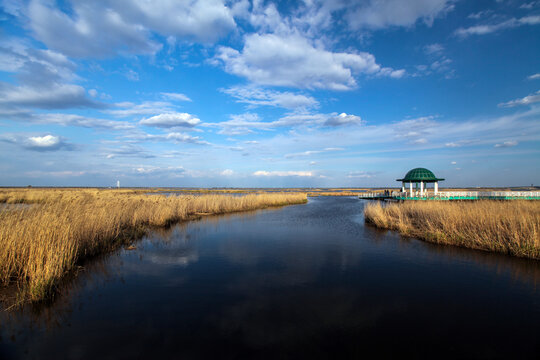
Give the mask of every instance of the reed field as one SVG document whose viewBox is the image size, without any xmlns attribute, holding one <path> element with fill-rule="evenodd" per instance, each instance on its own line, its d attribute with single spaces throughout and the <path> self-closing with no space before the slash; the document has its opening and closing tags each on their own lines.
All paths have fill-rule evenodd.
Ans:
<svg viewBox="0 0 540 360">
<path fill-rule="evenodd" d="M 540 202 L 536 201 L 516 200 L 506 201 L 482 200 L 473 202 L 439 202 L 435 201 L 423 202 L 419 201 L 382 205 L 378 202 L 366 205 L 365 212 L 365 220 L 380 228 L 395 230 L 406 236 L 416 237 L 426 241 L 439 244 L 454 245 L 475 249 L 498 252 L 520 257 L 540 259 Z"/>
<path fill-rule="evenodd" d="M 305 193 L 250 194 L 243 196 L 214 195 L 183 196 L 146 195 L 144 190 L 58 189 L 0 189 L 0 287 L 16 283 L 20 286 L 23 300 L 38 301 L 50 298 L 60 280 L 87 258 L 111 251 L 138 238 L 150 227 L 162 227 L 204 215 L 219 214 L 308 202 Z M 17 206 L 8 204 L 30 204 Z"/>
</svg>

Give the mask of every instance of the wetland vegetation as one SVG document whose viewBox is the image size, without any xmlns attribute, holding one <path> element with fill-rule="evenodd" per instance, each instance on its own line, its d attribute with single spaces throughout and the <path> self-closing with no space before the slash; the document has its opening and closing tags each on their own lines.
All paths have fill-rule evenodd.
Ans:
<svg viewBox="0 0 540 360">
<path fill-rule="evenodd" d="M 54 295 L 55 287 L 62 278 L 76 268 L 84 259 L 111 251 L 140 237 L 150 227 L 163 227 L 200 216 L 252 210 L 275 206 L 304 203 L 308 200 L 305 193 L 283 193 L 249 194 L 243 196 L 213 195 L 189 196 L 144 195 L 148 190 L 76 189 L 1 189 L 0 194 L 0 204 L 34 204 L 26 207 L 0 207 L 0 287 L 18 283 L 20 289 L 18 302 L 46 300 Z"/>
<path fill-rule="evenodd" d="M 505 201 L 484 200 L 472 202 L 461 202 L 415 201 L 393 204 L 382 205 L 378 202 L 366 205 L 365 212 L 365 220 L 380 228 L 396 230 L 402 235 L 419 238 L 426 241 L 446 245 L 455 245 L 475 249 L 504 253 L 515 256 L 536 259 L 540 259 L 540 202 L 521 200 Z"/>
</svg>

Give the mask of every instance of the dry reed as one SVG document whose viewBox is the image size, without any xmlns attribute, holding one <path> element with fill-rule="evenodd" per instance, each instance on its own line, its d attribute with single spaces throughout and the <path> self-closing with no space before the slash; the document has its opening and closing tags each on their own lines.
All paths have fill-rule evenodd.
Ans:
<svg viewBox="0 0 540 360">
<path fill-rule="evenodd" d="M 383 206 L 379 203 L 368 204 L 365 209 L 365 220 L 381 228 L 396 230 L 406 236 L 416 237 L 426 241 L 441 244 L 453 245 L 482 250 L 499 252 L 521 257 L 540 259 L 540 201 L 494 201 L 487 200 L 472 202 L 408 202 Z"/>
<path fill-rule="evenodd" d="M 9 207 L 0 205 L 0 285 L 5 286 L 14 282 L 21 283 L 25 293 L 24 298 L 35 301 L 49 298 L 61 278 L 88 257 L 110 251 L 142 235 L 149 226 L 165 226 L 201 215 L 219 214 L 306 202 L 306 194 L 298 193 L 252 194 L 241 196 L 214 195 L 184 196 L 147 195 L 128 190 L 70 189 L 17 189 L 13 190 L 0 190 L 0 202 L 9 204 L 14 203 L 33 203 L 28 207 Z"/>
</svg>

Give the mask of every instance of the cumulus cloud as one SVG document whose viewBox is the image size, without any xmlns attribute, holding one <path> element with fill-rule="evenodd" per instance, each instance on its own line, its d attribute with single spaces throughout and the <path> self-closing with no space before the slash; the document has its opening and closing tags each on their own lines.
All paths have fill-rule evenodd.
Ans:
<svg viewBox="0 0 540 360">
<path fill-rule="evenodd" d="M 324 125 L 329 126 L 333 126 L 333 127 L 337 126 L 352 125 L 359 125 L 363 122 L 362 121 L 360 117 L 355 115 L 349 115 L 345 113 L 341 113 L 340 115 L 334 116 L 329 117 L 325 122 Z"/>
<path fill-rule="evenodd" d="M 254 176 L 275 177 L 313 177 L 314 173 L 310 171 L 266 171 L 260 170 L 253 173 Z"/>
<path fill-rule="evenodd" d="M 225 71 L 246 78 L 254 83 L 261 85 L 283 86 L 312 89 L 316 88 L 338 90 L 348 90 L 357 87 L 355 74 L 367 74 L 376 75 L 380 73 L 387 76 L 399 77 L 403 75 L 404 71 L 384 68 L 377 64 L 373 55 L 365 52 L 352 53 L 327 51 L 320 46 L 315 46 L 306 38 L 298 34 L 279 35 L 275 34 L 251 34 L 245 36 L 244 46 L 241 52 L 232 48 L 220 46 L 214 60 L 223 64 Z"/>
<path fill-rule="evenodd" d="M 199 119 L 192 115 L 187 113 L 164 113 L 144 119 L 139 122 L 142 125 L 156 127 L 168 128 L 179 127 L 191 128 L 195 126 L 200 123 L 200 119 Z"/>
<path fill-rule="evenodd" d="M 540 102 L 540 90 L 535 93 L 531 94 L 520 99 L 516 99 L 505 103 L 501 103 L 497 105 L 500 107 L 512 107 L 526 105 L 530 105 L 534 103 Z"/>
<path fill-rule="evenodd" d="M 234 175 L 234 171 L 230 169 L 226 169 L 221 172 L 220 171 L 220 175 L 225 176 L 230 176 Z"/>
<path fill-rule="evenodd" d="M 51 50 L 33 49 L 26 46 L 26 42 L 21 39 L 8 39 L 0 42 L 0 71 L 15 73 L 16 83 L 0 81 L 0 106 L 52 109 L 61 109 L 77 107 L 103 107 L 104 105 L 88 97 L 86 91 L 83 87 L 72 83 L 79 78 L 74 74 L 75 64 L 59 53 Z"/>
<path fill-rule="evenodd" d="M 185 101 L 190 102 L 192 101 L 189 97 L 184 94 L 180 93 L 172 93 L 162 92 L 161 95 L 166 98 L 177 101 Z"/>
<path fill-rule="evenodd" d="M 23 144 L 24 147 L 30 150 L 39 151 L 53 151 L 63 149 L 69 149 L 72 147 L 64 141 L 64 139 L 59 136 L 52 135 L 48 134 L 43 136 L 31 136 L 26 139 Z"/>
<path fill-rule="evenodd" d="M 256 106 L 273 106 L 288 109 L 308 108 L 318 106 L 317 100 L 310 96 L 289 92 L 282 92 L 251 86 L 236 86 L 226 89 L 224 89 L 223 92 L 236 98 L 238 102 Z"/>
<path fill-rule="evenodd" d="M 361 2 L 359 6 L 346 12 L 345 16 L 348 22 L 353 29 L 365 28 L 372 29 L 379 29 L 387 27 L 398 26 L 408 27 L 413 25 L 419 20 L 421 20 L 430 27 L 436 17 L 442 16 L 453 9 L 454 0 L 410 0 L 406 1 L 398 0 L 370 0 Z"/>
<path fill-rule="evenodd" d="M 540 79 L 540 73 L 536 73 L 536 74 L 531 75 L 526 78 L 529 80 L 536 80 Z"/>
<path fill-rule="evenodd" d="M 161 45 L 152 39 L 152 33 L 156 32 L 164 36 L 172 36 L 190 40 L 212 42 L 234 29 L 236 25 L 230 11 L 221 0 L 211 0 L 177 1 L 159 0 L 150 2 L 143 0 L 109 0 L 90 2 L 71 1 L 69 14 L 48 1 L 32 0 L 28 6 L 27 15 L 30 26 L 37 38 L 51 48 L 73 57 L 102 57 L 119 53 L 152 54 L 161 49 Z"/>
<path fill-rule="evenodd" d="M 63 137 L 51 134 L 30 136 L 18 133 L 13 134 L 4 134 L 0 136 L 0 141 L 19 145 L 29 150 L 44 152 L 46 151 L 67 150 L 73 150 L 74 148 L 71 144 L 67 143 Z"/>
<path fill-rule="evenodd" d="M 484 35 L 496 32 L 501 30 L 523 26 L 528 25 L 536 25 L 540 24 L 540 16 L 526 16 L 521 18 L 512 18 L 508 20 L 502 22 L 491 24 L 487 24 L 477 25 L 466 28 L 459 28 L 455 31 L 455 35 L 463 38 L 474 35 Z"/>
<path fill-rule="evenodd" d="M 103 106 L 87 98 L 85 89 L 81 86 L 70 84 L 51 84 L 51 86 L 45 88 L 41 87 L 27 86 L 15 86 L 4 83 L 0 83 L 0 105 L 5 105 L 40 108 L 45 109 L 60 109 L 82 107 L 101 107 Z"/>
</svg>

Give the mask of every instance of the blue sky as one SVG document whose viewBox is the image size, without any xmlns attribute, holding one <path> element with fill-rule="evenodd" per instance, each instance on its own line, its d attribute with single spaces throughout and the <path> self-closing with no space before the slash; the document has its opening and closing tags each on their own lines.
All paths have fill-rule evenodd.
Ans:
<svg viewBox="0 0 540 360">
<path fill-rule="evenodd" d="M 19 1 L 2 0 L 0 16 L 0 185 L 113 186 L 118 179 L 123 186 L 345 187 L 389 186 L 413 167 L 427 167 L 446 179 L 445 186 L 506 186 L 540 184 L 540 0 L 422 0 L 306 1 L 188 0 Z"/>
</svg>

